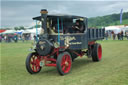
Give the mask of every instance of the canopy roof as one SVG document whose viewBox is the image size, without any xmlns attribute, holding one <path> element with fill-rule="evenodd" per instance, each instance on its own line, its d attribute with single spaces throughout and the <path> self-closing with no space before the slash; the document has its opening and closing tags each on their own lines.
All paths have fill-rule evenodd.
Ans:
<svg viewBox="0 0 128 85">
<path fill-rule="evenodd" d="M 0 30 L 0 33 L 7 31 L 5 30 Z"/>
<path fill-rule="evenodd" d="M 29 33 L 36 34 L 37 32 L 39 35 L 42 28 L 37 28 L 37 31 L 36 28 L 34 28 L 32 29 L 24 30 L 23 34 L 28 34 Z"/>
<path fill-rule="evenodd" d="M 86 18 L 84 17 L 72 15 L 65 15 L 61 14 L 57 14 L 55 15 L 47 15 L 47 17 L 52 18 L 56 18 L 54 17 L 58 18 L 56 17 L 63 18 L 68 18 L 72 19 L 77 18 Z M 37 20 L 41 21 L 41 16 L 37 16 L 39 17 L 34 17 L 33 20 Z"/>
<path fill-rule="evenodd" d="M 3 34 L 11 34 L 17 32 L 14 30 L 7 30 L 4 32 L 1 33 Z"/>
</svg>

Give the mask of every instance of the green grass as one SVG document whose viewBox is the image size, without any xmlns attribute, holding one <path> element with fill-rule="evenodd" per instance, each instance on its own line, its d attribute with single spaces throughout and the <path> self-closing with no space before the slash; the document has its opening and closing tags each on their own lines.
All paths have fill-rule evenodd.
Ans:
<svg viewBox="0 0 128 85">
<path fill-rule="evenodd" d="M 122 24 L 120 24 L 120 20 L 112 23 L 109 25 L 123 25 L 128 24 L 128 19 L 124 19 L 126 20 L 122 20 Z"/>
<path fill-rule="evenodd" d="M 23 42 L 15 43 L 2 43 L 0 49 L 1 47 L 1 69 L 0 69 L 2 85 L 128 85 L 128 40 L 120 41 L 115 40 L 115 41 L 110 40 L 108 41 L 97 41 L 102 44 L 103 50 L 103 56 L 101 62 L 93 62 L 85 56 L 82 58 L 78 58 L 73 62 L 71 71 L 68 75 L 62 76 L 59 75 L 55 67 L 44 67 L 39 74 L 31 75 L 26 71 L 25 64 L 26 56 L 30 53 L 28 50 L 31 46 L 32 45 L 28 42 L 22 43 Z"/>
</svg>

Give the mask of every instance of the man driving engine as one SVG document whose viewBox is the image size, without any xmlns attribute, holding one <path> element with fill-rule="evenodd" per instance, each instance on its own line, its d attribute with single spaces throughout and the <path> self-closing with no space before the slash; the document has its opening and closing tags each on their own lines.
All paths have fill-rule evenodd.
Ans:
<svg viewBox="0 0 128 85">
<path fill-rule="evenodd" d="M 72 27 L 74 31 L 74 33 L 84 33 L 84 27 L 81 21 L 79 20 L 78 19 L 73 27 Z"/>
</svg>

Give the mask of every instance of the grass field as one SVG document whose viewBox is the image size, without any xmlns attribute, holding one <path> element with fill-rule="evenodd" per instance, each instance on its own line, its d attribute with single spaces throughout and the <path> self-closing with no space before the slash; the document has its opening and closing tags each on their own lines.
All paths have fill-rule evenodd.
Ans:
<svg viewBox="0 0 128 85">
<path fill-rule="evenodd" d="M 122 20 L 122 24 L 120 24 L 120 20 L 115 22 L 111 23 L 110 26 L 113 25 L 123 25 L 128 24 L 128 19 L 124 19 L 126 20 Z"/>
<path fill-rule="evenodd" d="M 23 42 L 15 43 L 2 43 L 0 47 L 1 48 L 0 52 L 2 53 L 1 56 L 1 67 L 0 71 L 1 75 L 1 79 L 2 85 L 128 85 L 128 40 L 120 41 L 115 40 L 115 41 L 110 40 L 108 41 L 99 41 L 100 44 L 101 42 L 103 49 L 103 54 L 102 61 L 100 62 L 93 62 L 85 56 L 82 58 L 78 58 L 73 62 L 72 66 L 72 70 L 69 74 L 64 76 L 60 76 L 57 72 L 56 68 L 54 67 L 44 67 L 41 71 L 41 72 L 35 75 L 31 75 L 26 71 L 25 64 L 26 56 L 30 53 L 28 50 L 31 46 L 30 42 L 21 43 Z"/>
</svg>

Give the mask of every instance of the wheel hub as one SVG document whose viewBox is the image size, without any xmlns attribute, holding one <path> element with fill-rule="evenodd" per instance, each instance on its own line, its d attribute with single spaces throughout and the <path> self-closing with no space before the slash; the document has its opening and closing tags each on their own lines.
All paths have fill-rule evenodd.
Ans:
<svg viewBox="0 0 128 85">
<path fill-rule="evenodd" d="M 70 64 L 66 61 L 65 64 L 67 66 Z"/>
</svg>

